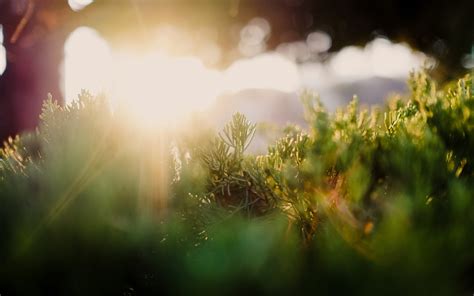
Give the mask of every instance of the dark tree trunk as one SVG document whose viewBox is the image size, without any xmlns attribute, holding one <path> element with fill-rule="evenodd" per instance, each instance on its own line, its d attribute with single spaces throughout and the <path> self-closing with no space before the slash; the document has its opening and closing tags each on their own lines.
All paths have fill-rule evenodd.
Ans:
<svg viewBox="0 0 474 296">
<path fill-rule="evenodd" d="M 52 5 L 51 1 L 36 1 L 30 19 L 25 19 L 27 5 L 16 7 L 11 2 L 0 2 L 0 23 L 3 27 L 4 39 L 4 45 L 7 51 L 7 67 L 0 79 L 0 140 L 4 140 L 9 136 L 13 136 L 22 131 L 34 129 L 37 124 L 43 101 L 50 92 L 56 100 L 63 101 L 60 89 L 60 68 L 63 57 L 63 47 L 68 32 L 58 24 L 58 15 L 48 9 L 47 5 Z M 18 27 L 22 19 L 27 23 L 20 32 Z M 16 31 L 18 36 L 17 40 L 11 40 Z M 65 6 L 68 1 L 63 1 Z M 54 5 L 59 5 L 56 1 Z"/>
</svg>

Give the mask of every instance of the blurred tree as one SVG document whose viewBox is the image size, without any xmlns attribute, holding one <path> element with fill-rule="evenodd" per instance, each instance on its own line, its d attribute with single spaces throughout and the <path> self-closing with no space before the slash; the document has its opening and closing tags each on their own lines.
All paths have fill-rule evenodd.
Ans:
<svg viewBox="0 0 474 296">
<path fill-rule="evenodd" d="M 271 33 L 266 45 L 271 50 L 283 42 L 302 40 L 314 30 L 325 30 L 332 38 L 331 51 L 337 51 L 348 45 L 362 45 L 378 36 L 385 36 L 395 41 L 405 41 L 413 47 L 437 58 L 440 63 L 436 70 L 436 77 L 441 80 L 451 78 L 466 70 L 461 65 L 462 56 L 469 52 L 474 38 L 474 19 L 472 15 L 474 4 L 472 0 L 445 1 L 401 0 L 378 1 L 374 0 L 359 1 L 335 0 L 149 0 L 97 0 L 81 11 L 74 12 L 70 9 L 66 0 L 0 0 L 0 22 L 4 27 L 8 61 L 7 70 L 0 79 L 0 139 L 25 129 L 35 126 L 42 101 L 50 91 L 56 99 L 61 100 L 58 71 L 62 58 L 64 41 L 70 31 L 78 25 L 86 25 L 94 27 L 106 38 L 113 42 L 126 36 L 130 43 L 145 43 L 149 41 L 149 29 L 166 22 L 190 29 L 209 27 L 217 29 L 217 41 L 225 51 L 220 66 L 228 65 L 235 57 L 236 39 L 230 31 L 256 17 L 264 17 L 271 24 Z"/>
<path fill-rule="evenodd" d="M 66 1 L 30 0 L 0 0 L 0 23 L 3 27 L 4 39 L 4 45 L 7 51 L 7 67 L 0 79 L 0 140 L 26 129 L 30 129 L 36 126 L 42 102 L 50 92 L 55 98 L 61 98 L 60 87 L 60 74 L 59 70 L 62 59 L 63 45 L 68 33 L 64 22 L 71 12 Z"/>
</svg>

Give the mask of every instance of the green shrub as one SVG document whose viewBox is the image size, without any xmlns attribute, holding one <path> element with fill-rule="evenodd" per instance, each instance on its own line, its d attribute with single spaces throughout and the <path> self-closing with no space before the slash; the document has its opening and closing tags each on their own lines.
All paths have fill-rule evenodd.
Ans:
<svg viewBox="0 0 474 296">
<path fill-rule="evenodd" d="M 270 145 L 265 155 L 253 155 L 245 152 L 255 132 L 255 126 L 237 113 L 220 134 L 216 134 L 195 124 L 181 130 L 165 131 L 141 131 L 128 124 L 120 112 L 112 112 L 104 99 L 83 92 L 72 106 L 61 107 L 50 98 L 44 104 L 40 125 L 36 131 L 7 141 L 0 153 L 0 294 L 68 294 L 228 294 L 254 293 L 271 294 L 417 294 L 446 295 L 469 294 L 474 291 L 474 258 L 472 229 L 474 225 L 474 97 L 471 75 L 440 88 L 422 72 L 410 77 L 411 93 L 406 97 L 395 97 L 383 108 L 362 109 L 355 98 L 346 108 L 331 114 L 309 93 L 303 94 L 309 126 L 307 131 L 291 126 L 285 128 L 283 137 Z"/>
</svg>

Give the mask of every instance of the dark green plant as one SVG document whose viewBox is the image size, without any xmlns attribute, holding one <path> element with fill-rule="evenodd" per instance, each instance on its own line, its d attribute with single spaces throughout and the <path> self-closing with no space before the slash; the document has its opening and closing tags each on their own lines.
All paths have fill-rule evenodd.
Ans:
<svg viewBox="0 0 474 296">
<path fill-rule="evenodd" d="M 83 92 L 74 104 L 63 108 L 50 99 L 45 102 L 40 125 L 35 132 L 8 140 L 0 153 L 0 293 L 32 295 L 71 294 L 92 294 L 238 294 L 251 292 L 265 294 L 399 294 L 461 295 L 473 292 L 474 260 L 472 228 L 474 224 L 474 153 L 474 97 L 471 75 L 440 88 L 422 72 L 410 77 L 410 95 L 393 97 L 385 107 L 366 109 L 359 106 L 356 97 L 348 106 L 333 113 L 327 112 L 315 96 L 304 94 L 309 129 L 305 131 L 293 126 L 286 127 L 282 137 L 270 145 L 266 154 L 256 155 L 245 152 L 255 133 L 255 125 L 237 113 L 218 135 L 194 124 L 185 131 L 140 131 L 127 124 L 118 112 L 112 113 L 105 100 Z"/>
</svg>

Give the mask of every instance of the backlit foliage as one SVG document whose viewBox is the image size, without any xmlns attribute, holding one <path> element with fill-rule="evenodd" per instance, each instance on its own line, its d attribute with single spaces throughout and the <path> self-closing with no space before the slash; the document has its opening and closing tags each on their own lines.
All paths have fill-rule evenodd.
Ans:
<svg viewBox="0 0 474 296">
<path fill-rule="evenodd" d="M 207 293 L 237 294 L 251 291 L 264 294 L 293 293 L 364 295 L 394 294 L 439 295 L 468 294 L 473 292 L 474 260 L 472 229 L 474 225 L 474 97 L 471 75 L 441 87 L 423 73 L 413 73 L 409 81 L 410 95 L 393 97 L 385 107 L 362 108 L 356 98 L 347 106 L 332 114 L 327 112 L 317 98 L 309 93 L 303 94 L 309 129 L 288 126 L 279 140 L 269 146 L 267 153 L 256 156 L 246 151 L 255 134 L 255 125 L 237 113 L 219 134 L 193 124 L 181 131 L 138 131 L 121 120 L 120 114 L 111 111 L 103 98 L 96 98 L 84 91 L 71 106 L 61 107 L 50 98 L 45 102 L 38 131 L 6 141 L 0 155 L 0 294 L 84 294 L 110 294 Z"/>
</svg>

